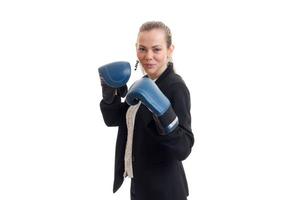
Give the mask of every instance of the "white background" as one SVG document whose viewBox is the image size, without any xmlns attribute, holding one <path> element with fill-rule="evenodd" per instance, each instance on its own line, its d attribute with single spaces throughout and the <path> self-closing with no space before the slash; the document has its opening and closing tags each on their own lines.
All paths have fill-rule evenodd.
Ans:
<svg viewBox="0 0 300 200">
<path fill-rule="evenodd" d="M 183 77 L 190 90 L 192 99 L 192 126 L 195 137 L 195 143 L 192 153 L 184 163 L 190 189 L 189 200 L 264 200 L 269 199 L 300 200 L 300 105 L 300 72 L 300 8 L 295 1 L 284 0 L 220 1 L 215 0 L 203 1 L 92 1 L 88 0 L 82 1 L 53 0 L 49 1 L 17 1 L 12 0 L 0 2 L 0 172 L 0 200 L 17 199 L 45 200 L 88 199 L 129 199 L 129 178 L 116 194 L 112 194 L 115 143 L 117 128 L 109 128 L 105 126 L 100 111 L 101 89 L 97 69 L 101 65 L 114 61 L 125 60 L 134 65 L 136 57 L 134 47 L 139 26 L 144 22 L 150 20 L 161 20 L 171 27 L 175 47 L 174 60 L 177 72 Z M 128 84 L 141 77 L 141 71 L 134 72 Z"/>
</svg>

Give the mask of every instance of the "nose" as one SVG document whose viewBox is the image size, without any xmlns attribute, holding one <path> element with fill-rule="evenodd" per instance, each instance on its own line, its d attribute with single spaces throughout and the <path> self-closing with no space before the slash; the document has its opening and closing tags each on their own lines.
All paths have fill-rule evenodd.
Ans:
<svg viewBox="0 0 300 200">
<path fill-rule="evenodd" d="M 153 58 L 153 54 L 152 51 L 147 51 L 146 56 L 145 54 L 145 59 L 150 60 Z"/>
</svg>

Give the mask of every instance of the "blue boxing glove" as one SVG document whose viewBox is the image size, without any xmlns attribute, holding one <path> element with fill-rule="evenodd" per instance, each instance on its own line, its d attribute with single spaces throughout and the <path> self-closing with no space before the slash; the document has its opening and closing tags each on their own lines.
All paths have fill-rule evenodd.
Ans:
<svg viewBox="0 0 300 200">
<path fill-rule="evenodd" d="M 155 83 L 150 78 L 144 77 L 133 84 L 130 88 L 127 94 L 126 98 L 126 102 L 130 105 L 135 105 L 140 101 L 153 113 L 163 129 L 163 134 L 167 134 L 172 132 L 179 124 L 177 115 L 175 113 L 167 97 L 163 94 Z"/>
<path fill-rule="evenodd" d="M 131 67 L 129 63 L 128 62 L 118 61 L 120 62 L 116 62 L 110 63 L 98 68 L 99 75 L 104 79 L 105 83 L 111 87 L 116 88 L 118 88 L 124 86 L 128 81 L 130 77 L 131 73 Z"/>
<path fill-rule="evenodd" d="M 116 96 L 122 97 L 126 97 L 125 96 L 127 92 L 127 87 L 126 83 L 127 83 L 130 77 L 131 73 L 131 67 L 129 63 L 120 61 L 121 62 L 115 62 L 107 64 L 98 68 L 98 70 L 101 82 L 102 90 L 103 101 L 109 104 L 113 103 L 114 100 Z"/>
</svg>

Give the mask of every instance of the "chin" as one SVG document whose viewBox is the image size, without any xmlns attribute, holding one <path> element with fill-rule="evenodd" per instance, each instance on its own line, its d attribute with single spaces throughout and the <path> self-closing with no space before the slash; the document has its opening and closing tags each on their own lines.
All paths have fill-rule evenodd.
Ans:
<svg viewBox="0 0 300 200">
<path fill-rule="evenodd" d="M 153 73 L 146 72 L 146 74 L 150 77 L 154 76 L 153 75 Z"/>
<path fill-rule="evenodd" d="M 148 74 L 146 75 L 154 76 L 156 74 L 156 70 L 146 70 L 144 71 Z"/>
</svg>

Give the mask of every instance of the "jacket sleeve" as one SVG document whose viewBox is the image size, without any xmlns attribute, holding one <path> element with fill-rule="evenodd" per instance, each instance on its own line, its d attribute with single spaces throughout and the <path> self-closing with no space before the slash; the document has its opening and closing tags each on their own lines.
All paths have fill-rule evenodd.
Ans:
<svg viewBox="0 0 300 200">
<path fill-rule="evenodd" d="M 172 86 L 170 94 L 169 99 L 174 110 L 179 120 L 179 124 L 177 128 L 172 132 L 166 135 L 159 135 L 157 131 L 156 131 L 157 134 L 155 136 L 163 146 L 165 146 L 177 159 L 181 161 L 187 158 L 190 153 L 191 153 L 192 147 L 194 143 L 194 138 L 191 127 L 191 116 L 190 111 L 191 105 L 190 98 L 190 94 L 188 89 L 184 83 L 179 83 Z M 155 126 L 158 131 L 159 125 L 153 119 L 152 125 L 148 124 L 153 127 Z"/>
<path fill-rule="evenodd" d="M 100 105 L 100 109 L 102 113 L 103 118 L 106 125 L 110 127 L 113 126 L 119 126 L 121 122 L 122 118 L 126 112 L 126 110 L 128 107 L 126 103 L 122 102 L 120 97 L 116 97 L 112 104 L 108 104 L 101 100 Z"/>
</svg>

